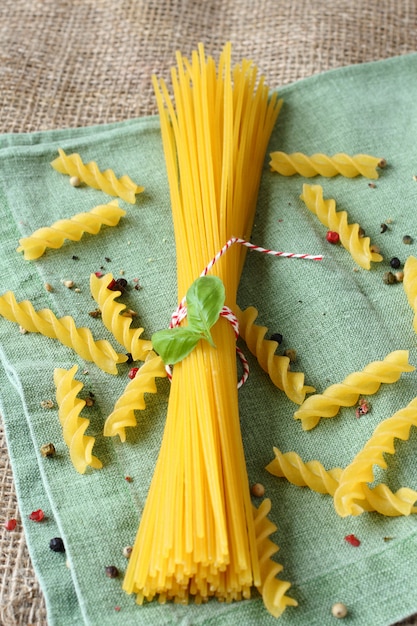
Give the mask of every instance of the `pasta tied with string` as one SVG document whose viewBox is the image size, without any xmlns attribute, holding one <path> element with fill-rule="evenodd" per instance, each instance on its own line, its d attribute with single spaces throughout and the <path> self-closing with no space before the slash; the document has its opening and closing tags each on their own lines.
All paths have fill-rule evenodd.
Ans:
<svg viewBox="0 0 417 626">
<path fill-rule="evenodd" d="M 77 214 L 68 219 L 59 220 L 48 227 L 42 227 L 33 232 L 30 236 L 22 238 L 18 241 L 20 245 L 17 249 L 17 253 L 23 251 L 25 260 L 33 260 L 42 256 L 47 248 L 59 249 L 63 245 L 65 240 L 79 241 L 85 233 L 97 235 L 103 225 L 110 226 L 116 226 L 120 220 L 127 212 L 119 207 L 117 199 L 105 205 L 99 205 L 95 207 L 90 211 Z"/>
<path fill-rule="evenodd" d="M 62 148 L 58 149 L 59 156 L 51 162 L 52 167 L 60 173 L 78 177 L 80 181 L 93 188 L 98 189 L 112 196 L 117 196 L 129 203 L 134 204 L 136 200 L 136 195 L 144 191 L 144 187 L 138 185 L 131 180 L 129 176 L 125 175 L 118 179 L 112 169 L 101 171 L 96 162 L 92 161 L 86 164 L 84 164 L 79 154 L 75 153 L 67 155 Z"/>
<path fill-rule="evenodd" d="M 331 230 L 339 234 L 340 241 L 344 248 L 349 251 L 355 262 L 363 268 L 369 270 L 371 266 L 371 262 L 380 262 L 384 258 L 378 253 L 372 251 L 370 244 L 370 238 L 360 236 L 360 227 L 358 223 L 348 224 L 348 216 L 346 211 L 336 211 L 336 203 L 334 199 L 325 200 L 323 197 L 323 188 L 319 185 L 312 185 L 304 184 L 302 193 L 300 197 L 304 202 L 307 208 L 318 217 L 321 223 Z"/>
<path fill-rule="evenodd" d="M 80 414 L 86 404 L 85 400 L 80 399 L 77 396 L 83 388 L 83 384 L 74 378 L 79 366 L 75 365 L 69 370 L 59 368 L 55 368 L 54 373 L 54 381 L 56 388 L 56 398 L 58 406 L 58 414 L 62 429 L 64 440 L 69 449 L 70 457 L 75 469 L 81 474 L 85 473 L 88 466 L 98 469 L 102 467 L 101 461 L 91 453 L 95 442 L 95 438 L 87 435 L 85 433 L 90 424 L 90 420 L 80 416 Z"/>
<path fill-rule="evenodd" d="M 294 418 L 301 420 L 303 430 L 310 430 L 318 424 L 321 418 L 332 418 L 339 412 L 340 408 L 353 406 L 358 400 L 360 395 L 372 395 L 378 391 L 382 383 L 389 384 L 397 382 L 402 373 L 414 371 L 415 367 L 408 362 L 410 352 L 406 350 L 398 350 L 390 353 L 381 361 L 375 361 L 370 363 L 361 371 L 349 374 L 342 382 L 331 385 L 321 394 L 315 394 L 306 399 L 300 407 L 294 414 Z"/>
<path fill-rule="evenodd" d="M 290 584 L 276 577 L 282 568 L 270 558 L 278 548 L 267 538 L 276 528 L 266 517 L 270 507 L 266 500 L 257 510 L 252 506 L 239 422 L 235 333 L 230 323 L 221 316 L 210 330 L 214 347 L 208 341 L 199 341 L 188 355 L 174 365 L 164 433 L 157 462 L 123 584 L 126 593 L 135 593 L 138 603 L 156 598 L 161 602 L 169 600 L 184 603 L 191 597 L 200 603 L 212 596 L 227 602 L 250 597 L 252 586 L 260 590 L 266 607 L 275 617 L 297 602 L 286 594 Z M 262 78 L 256 79 L 257 68 L 246 60 L 231 70 L 231 47 L 228 43 L 221 54 L 218 69 L 212 57 L 206 58 L 202 44 L 189 61 L 177 53 L 177 67 L 172 70 L 173 100 L 163 80 L 154 79 L 171 199 L 177 254 L 178 303 L 210 260 L 232 237 L 242 238 L 251 231 L 266 148 L 281 106 L 276 94 L 271 95 Z M 234 246 L 211 270 L 225 285 L 225 306 L 236 312 L 236 294 L 245 256 L 245 248 Z M 182 320 L 180 328 L 187 326 L 187 320 Z"/>
<path fill-rule="evenodd" d="M 352 178 L 361 175 L 370 179 L 378 179 L 377 167 L 384 167 L 386 163 L 384 159 L 364 154 L 359 154 L 352 156 L 342 153 L 338 153 L 332 156 L 328 156 L 321 153 L 316 153 L 310 156 L 300 152 L 290 154 L 280 151 L 270 152 L 271 159 L 270 164 L 271 170 L 285 176 L 291 176 L 295 174 L 299 174 L 308 178 L 320 175 L 326 177 L 333 177 L 337 175 L 341 175 L 345 177 Z"/>
</svg>

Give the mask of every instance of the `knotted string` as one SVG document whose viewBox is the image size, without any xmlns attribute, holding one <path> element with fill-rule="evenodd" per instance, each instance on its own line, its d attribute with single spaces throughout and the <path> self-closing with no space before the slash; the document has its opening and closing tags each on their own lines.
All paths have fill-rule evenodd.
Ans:
<svg viewBox="0 0 417 626">
<path fill-rule="evenodd" d="M 221 249 L 206 266 L 199 276 L 201 277 L 206 276 L 215 263 L 229 250 L 232 245 L 238 243 L 254 251 L 278 257 L 291 258 L 295 258 L 307 260 L 322 260 L 324 256 L 320 255 L 303 254 L 270 250 L 257 246 L 246 240 L 240 238 L 232 237 L 225 244 Z M 187 315 L 186 298 L 184 297 L 171 317 L 169 328 L 173 328 L 179 326 L 181 322 Z M 224 305 L 219 315 L 229 321 L 235 331 L 236 340 L 239 336 L 239 323 L 237 317 L 229 307 Z M 246 381 L 249 374 L 249 365 L 245 356 L 240 348 L 236 345 L 236 351 L 243 367 L 243 374 L 237 386 L 238 390 Z M 170 381 L 172 378 L 172 372 L 170 366 L 166 365 L 167 376 Z"/>
</svg>

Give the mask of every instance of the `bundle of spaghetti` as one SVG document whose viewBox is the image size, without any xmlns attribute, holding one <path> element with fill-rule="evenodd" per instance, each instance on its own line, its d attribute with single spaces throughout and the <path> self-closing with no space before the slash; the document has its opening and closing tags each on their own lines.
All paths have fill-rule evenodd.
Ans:
<svg viewBox="0 0 417 626">
<path fill-rule="evenodd" d="M 129 176 L 125 175 L 118 179 L 113 170 L 109 169 L 102 172 L 95 161 L 84 164 L 79 154 L 75 153 L 68 155 L 62 149 L 58 149 L 59 155 L 56 159 L 51 162 L 52 167 L 60 173 L 78 177 L 80 181 L 93 188 L 98 189 L 112 196 L 117 196 L 129 203 L 134 204 L 136 200 L 136 195 L 144 191 L 144 187 L 138 185 L 131 180 Z"/>
<path fill-rule="evenodd" d="M 85 233 L 96 235 L 100 230 L 102 225 L 115 226 L 119 223 L 120 218 L 127 213 L 118 206 L 117 199 L 105 205 L 99 205 L 95 207 L 89 212 L 85 212 L 77 214 L 68 219 L 59 220 L 48 227 L 43 227 L 35 231 L 28 237 L 21 238 L 19 241 L 20 245 L 16 250 L 19 252 L 23 251 L 25 260 L 33 260 L 42 256 L 47 248 L 57 249 L 61 247 L 66 239 L 74 241 L 79 241 Z"/>
<path fill-rule="evenodd" d="M 391 384 L 398 381 L 402 373 L 414 371 L 415 367 L 408 362 L 409 350 L 398 350 L 390 353 L 381 361 L 375 361 L 370 363 L 361 371 L 350 374 L 340 383 L 333 384 L 320 394 L 315 394 L 308 397 L 294 414 L 294 418 L 301 420 L 303 430 L 311 430 L 318 424 L 321 418 L 331 418 L 338 414 L 341 407 L 349 407 L 355 405 L 361 395 L 372 395 L 378 391 L 382 383 Z"/>
<path fill-rule="evenodd" d="M 198 603 L 212 596 L 225 601 L 249 597 L 252 585 L 258 587 L 276 616 L 295 601 L 285 594 L 289 584 L 276 578 L 277 564 L 262 552 L 265 548 L 262 523 L 257 533 L 254 518 L 262 513 L 253 510 L 245 462 L 238 412 L 236 349 L 234 330 L 226 319 L 220 317 L 211 330 L 215 347 L 201 340 L 190 354 L 174 366 L 165 427 L 159 455 L 123 585 L 127 593 L 136 593 L 138 602 L 157 596 L 162 603 L 171 598 L 184 603 L 192 596 Z M 245 60 L 231 72 L 230 45 L 226 45 L 220 57 L 218 68 L 200 45 L 190 61 L 177 54 L 178 67 L 172 69 L 173 102 L 164 81 L 154 78 L 170 190 L 177 254 L 178 299 L 179 303 L 210 260 L 231 236 L 242 237 L 250 233 L 266 148 L 280 105 L 275 94 L 270 97 L 262 78 L 257 83 L 256 68 Z M 225 284 L 227 306 L 235 311 L 237 289 L 244 260 L 244 250 L 234 246 L 214 266 L 213 271 Z"/>
<path fill-rule="evenodd" d="M 117 353 L 107 340 L 95 340 L 90 330 L 85 327 L 78 328 L 70 315 L 58 319 L 50 309 L 44 309 L 37 311 L 29 300 L 17 302 L 14 293 L 10 291 L 0 296 L 0 315 L 9 320 L 19 324 L 25 331 L 40 333 L 45 336 L 58 340 L 64 345 L 73 349 L 83 359 L 94 362 L 99 368 L 108 373 L 118 374 L 116 364 L 127 361 L 127 355 Z"/>
<path fill-rule="evenodd" d="M 322 224 L 327 226 L 330 230 L 339 233 L 340 241 L 344 248 L 349 251 L 356 263 L 363 268 L 369 270 L 371 266 L 371 262 L 380 262 L 384 258 L 378 253 L 372 251 L 369 237 L 361 236 L 360 231 L 360 227 L 358 223 L 348 224 L 348 216 L 346 211 L 336 211 L 336 203 L 334 199 L 325 200 L 323 197 L 323 188 L 319 185 L 313 185 L 303 184 L 303 192 L 300 197 L 304 202 L 309 210 L 316 215 Z"/>
<path fill-rule="evenodd" d="M 79 416 L 86 403 L 85 401 L 77 397 L 83 387 L 82 383 L 73 379 L 79 366 L 75 365 L 69 370 L 59 368 L 55 368 L 54 373 L 54 381 L 56 388 L 56 398 L 58 406 L 58 414 L 63 431 L 63 438 L 69 450 L 71 460 L 76 470 L 83 474 L 86 470 L 88 466 L 98 469 L 102 467 L 101 461 L 91 453 L 95 442 L 95 437 L 85 435 L 85 432 L 89 426 L 90 420 Z"/>
<path fill-rule="evenodd" d="M 337 512 L 340 516 L 357 515 L 362 512 L 361 505 L 356 502 L 364 499 L 364 486 L 374 480 L 373 465 L 378 466 L 383 469 L 387 469 L 387 463 L 383 454 L 393 454 L 395 450 L 394 439 L 408 440 L 411 427 L 417 425 L 417 398 L 414 398 L 406 407 L 401 409 L 378 425 L 362 449 L 344 470 L 339 480 L 339 485 L 334 494 L 334 505 Z"/>
<path fill-rule="evenodd" d="M 403 283 L 404 290 L 407 297 L 408 302 L 414 313 L 413 323 L 413 327 L 416 333 L 417 331 L 417 258 L 410 256 L 405 260 L 403 271 L 404 272 Z"/>
<path fill-rule="evenodd" d="M 293 484 L 302 487 L 308 487 L 316 492 L 333 496 L 339 484 L 343 469 L 338 467 L 327 470 L 318 460 L 304 462 L 294 450 L 283 454 L 278 448 L 273 447 L 275 458 L 266 466 L 266 470 L 277 477 L 283 477 Z M 417 513 L 417 492 L 407 487 L 400 488 L 394 494 L 386 484 L 379 484 L 371 489 L 367 484 L 363 486 L 364 499 L 359 502 L 363 511 L 375 511 L 386 516 L 393 516 L 408 515 L 412 513 Z"/>
<path fill-rule="evenodd" d="M 320 153 L 316 153 L 310 156 L 300 152 L 290 154 L 280 151 L 276 151 L 269 154 L 271 158 L 270 165 L 271 169 L 285 176 L 291 176 L 295 174 L 299 174 L 308 178 L 320 175 L 326 177 L 333 177 L 340 174 L 345 177 L 352 178 L 360 175 L 372 179 L 378 179 L 378 173 L 376 167 L 385 167 L 385 160 L 370 155 L 362 154 L 351 156 L 344 153 L 340 153 L 330 156 Z"/>
<path fill-rule="evenodd" d="M 304 385 L 304 374 L 300 372 L 293 372 L 289 371 L 290 359 L 286 356 L 274 354 L 278 344 L 275 340 L 264 339 L 268 330 L 266 327 L 254 324 L 259 312 L 255 307 L 248 307 L 243 311 L 238 307 L 236 307 L 236 314 L 239 321 L 239 333 L 246 343 L 250 351 L 257 359 L 263 370 L 268 373 L 270 378 L 274 385 L 285 393 L 290 400 L 297 404 L 302 404 L 307 393 L 313 393 L 316 388 Z"/>
<path fill-rule="evenodd" d="M 128 384 L 123 393 L 116 402 L 113 411 L 106 419 L 103 432 L 105 436 L 113 436 L 118 435 L 123 443 L 126 439 L 125 427 L 135 427 L 137 423 L 135 416 L 135 410 L 143 410 L 147 407 L 144 398 L 144 393 L 157 393 L 157 388 L 155 382 L 156 377 L 162 378 L 167 376 L 165 366 L 161 358 L 152 351 L 150 351 L 147 356 L 144 363 L 138 370 L 135 376 Z"/>
<path fill-rule="evenodd" d="M 146 356 L 152 348 L 152 344 L 150 340 L 139 339 L 145 329 L 141 328 L 130 328 L 133 319 L 122 315 L 127 306 L 114 300 L 122 295 L 120 291 L 107 288 L 114 280 L 111 272 L 99 278 L 94 272 L 90 277 L 90 290 L 93 297 L 99 306 L 102 320 L 105 326 L 113 335 L 118 342 L 125 347 L 127 351 L 131 354 L 134 361 L 139 360 L 144 360 Z"/>
</svg>

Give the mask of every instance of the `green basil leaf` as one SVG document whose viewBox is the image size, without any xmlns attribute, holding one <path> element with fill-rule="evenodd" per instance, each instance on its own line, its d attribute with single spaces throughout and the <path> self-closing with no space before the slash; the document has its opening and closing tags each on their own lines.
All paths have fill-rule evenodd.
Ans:
<svg viewBox="0 0 417 626">
<path fill-rule="evenodd" d="M 191 352 L 202 337 L 201 332 L 196 332 L 188 327 L 177 327 L 170 329 L 166 329 L 158 331 L 152 335 L 151 339 L 154 350 L 160 355 L 165 364 L 173 365 L 186 357 Z"/>
<path fill-rule="evenodd" d="M 187 292 L 186 297 L 188 328 L 200 332 L 211 345 L 214 345 L 210 333 L 210 329 L 218 319 L 225 300 L 225 289 L 222 281 L 217 276 L 204 276 L 195 280 Z"/>
</svg>

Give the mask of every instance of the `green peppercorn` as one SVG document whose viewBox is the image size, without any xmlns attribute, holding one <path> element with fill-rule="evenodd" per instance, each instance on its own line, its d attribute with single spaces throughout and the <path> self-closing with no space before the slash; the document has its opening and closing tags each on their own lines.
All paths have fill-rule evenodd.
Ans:
<svg viewBox="0 0 417 626">
<path fill-rule="evenodd" d="M 409 235 L 405 235 L 403 238 L 403 243 L 407 245 L 409 245 L 413 243 L 413 240 L 411 236 Z"/>
<path fill-rule="evenodd" d="M 56 451 L 55 446 L 51 443 L 46 443 L 48 444 L 43 444 L 40 449 L 41 455 L 44 457 L 52 457 L 55 455 Z"/>
<path fill-rule="evenodd" d="M 385 272 L 383 276 L 383 282 L 386 284 L 394 284 L 396 281 L 395 275 L 391 272 Z"/>
</svg>

